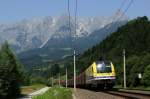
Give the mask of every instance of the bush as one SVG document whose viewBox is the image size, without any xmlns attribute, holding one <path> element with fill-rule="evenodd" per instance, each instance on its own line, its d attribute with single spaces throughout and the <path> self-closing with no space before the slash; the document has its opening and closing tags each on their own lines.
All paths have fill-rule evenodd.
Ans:
<svg viewBox="0 0 150 99">
<path fill-rule="evenodd" d="M 145 86 L 150 86 L 150 65 L 149 65 L 145 68 L 142 80 Z"/>
</svg>

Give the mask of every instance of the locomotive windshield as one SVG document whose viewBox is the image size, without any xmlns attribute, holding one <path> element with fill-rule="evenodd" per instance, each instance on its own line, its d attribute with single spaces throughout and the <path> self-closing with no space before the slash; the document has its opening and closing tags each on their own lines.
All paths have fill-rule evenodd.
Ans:
<svg viewBox="0 0 150 99">
<path fill-rule="evenodd" d="M 97 66 L 97 73 L 107 73 L 111 72 L 111 66 L 110 62 L 107 62 L 102 61 L 95 63 L 97 64 L 96 68 Z"/>
</svg>

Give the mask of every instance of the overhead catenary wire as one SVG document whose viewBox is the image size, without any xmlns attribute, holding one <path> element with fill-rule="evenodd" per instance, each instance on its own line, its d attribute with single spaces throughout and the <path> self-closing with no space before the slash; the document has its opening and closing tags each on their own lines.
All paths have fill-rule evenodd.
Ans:
<svg viewBox="0 0 150 99">
<path fill-rule="evenodd" d="M 76 47 L 76 42 L 75 42 L 77 34 L 77 10 L 78 4 L 77 6 L 78 1 L 76 0 L 75 1 L 75 20 L 74 24 L 75 22 L 74 26 L 75 24 L 74 29 L 74 50 Z"/>
<path fill-rule="evenodd" d="M 70 26 L 70 0 L 68 0 L 68 8 L 67 6 L 68 10 L 67 8 L 68 12 L 68 21 L 69 33 L 71 33 L 70 29 L 71 31 Z"/>
<path fill-rule="evenodd" d="M 130 1 L 127 6 L 123 12 L 122 14 L 121 12 L 121 14 L 116 21 L 116 26 L 118 24 L 117 21 L 118 21 L 124 16 L 122 15 L 126 15 L 125 14 L 128 10 L 132 4 L 134 0 L 130 0 Z M 124 78 L 123 76 L 124 80 L 124 88 L 126 88 L 126 73 L 125 60 L 125 50 L 124 48 L 123 53 L 124 59 L 123 57 L 124 61 Z M 119 12 L 121 10 L 120 8 Z"/>
<path fill-rule="evenodd" d="M 77 43 L 76 45 L 77 41 L 76 43 L 77 31 L 77 25 L 78 27 L 77 20 L 77 14 L 78 4 L 78 0 L 75 0 L 75 8 L 74 12 L 75 10 L 74 15 L 74 31 L 72 37 L 73 35 L 73 43 L 72 41 L 73 45 L 72 43 L 73 47 L 72 45 L 74 51 L 75 49 L 77 52 Z"/>
<path fill-rule="evenodd" d="M 124 14 L 125 14 L 132 4 L 134 0 L 131 0 L 128 5 L 124 12 Z"/>
<path fill-rule="evenodd" d="M 120 16 L 119 11 L 121 11 L 123 7 L 124 5 L 125 7 L 125 3 L 126 4 L 128 0 L 124 0 L 123 0 L 119 8 L 118 10 L 117 8 L 116 14 L 112 19 L 112 24 L 113 22 L 115 27 L 116 26 L 118 25 L 118 21 L 124 16 L 122 15 L 126 15 L 125 14 L 128 10 L 132 4 L 134 0 L 129 0 L 130 1 L 125 9 L 124 11 L 123 9 L 123 14 L 122 12 Z M 104 45 L 102 45 L 102 56 L 100 56 L 104 59 L 105 58 L 104 49 L 103 51 Z M 109 28 L 111 27 L 110 23 L 107 28 L 107 32 L 109 32 Z M 114 22 L 115 22 L 115 23 L 114 24 Z"/>
<path fill-rule="evenodd" d="M 127 1 L 128 0 L 123 0 L 123 1 L 120 6 L 119 9 L 120 10 L 121 10 L 123 6 L 124 6 Z"/>
<path fill-rule="evenodd" d="M 115 13 L 117 15 L 114 16 L 113 16 L 112 20 L 116 20 L 118 18 L 115 16 L 117 16 L 127 1 L 128 0 L 123 0 L 120 6 Z"/>
<path fill-rule="evenodd" d="M 128 10 L 132 4 L 134 0 L 130 0 L 130 1 L 125 9 L 121 15 L 120 15 L 116 21 L 116 22 L 120 20 L 123 16 L 124 14 L 125 16 L 125 14 Z M 120 8 L 120 10 L 121 10 L 121 9 Z"/>
<path fill-rule="evenodd" d="M 112 22 L 111 20 L 112 23 L 118 21 L 118 17 L 119 13 L 127 1 L 128 0 L 123 0 L 121 3 L 121 4 L 117 10 L 116 9 L 115 14 L 112 18 Z M 104 48 L 104 45 L 102 45 L 101 51 L 102 49 L 102 54 L 100 58 L 101 59 L 105 59 L 105 56 L 103 48 Z M 110 23 L 107 27 L 106 33 L 107 32 L 109 32 L 109 28 L 111 27 Z"/>
<path fill-rule="evenodd" d="M 70 0 L 68 0 L 67 5 L 68 5 L 67 9 L 68 15 L 68 29 L 70 40 L 70 44 L 72 50 L 72 39 L 71 26 L 71 21 L 70 8 Z"/>
<path fill-rule="evenodd" d="M 124 78 L 123 76 L 124 80 L 124 87 L 126 90 L 126 71 L 125 58 L 125 49 L 123 50 L 124 62 Z M 134 0 L 131 0 L 128 5 L 127 8 L 126 8 L 121 16 L 121 18 L 124 14 L 125 16 L 125 14 L 128 10 L 131 5 L 132 5 L 133 1 Z"/>
<path fill-rule="evenodd" d="M 71 24 L 70 19 L 71 21 L 70 10 L 70 0 L 67 0 L 67 5 L 68 5 L 67 9 L 68 15 L 68 32 L 70 40 L 70 46 L 72 52 L 72 39 L 71 28 Z M 67 66 L 66 67 L 66 89 L 68 85 L 68 79 Z"/>
<path fill-rule="evenodd" d="M 132 4 L 134 0 L 130 0 L 130 1 L 126 8 L 118 19 L 119 20 L 124 16 L 122 15 L 126 15 L 125 14 L 128 10 Z"/>
</svg>

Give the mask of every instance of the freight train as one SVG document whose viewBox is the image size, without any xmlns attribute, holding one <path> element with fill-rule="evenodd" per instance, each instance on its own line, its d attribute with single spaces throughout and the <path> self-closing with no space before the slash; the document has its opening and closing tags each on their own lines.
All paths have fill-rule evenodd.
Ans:
<svg viewBox="0 0 150 99">
<path fill-rule="evenodd" d="M 89 87 L 104 88 L 102 89 L 106 88 L 109 89 L 107 88 L 111 88 L 115 85 L 115 81 L 116 77 L 114 65 L 113 66 L 112 62 L 106 61 L 98 61 L 94 62 L 83 72 L 76 76 L 76 86 L 79 87 L 86 87 L 91 88 Z M 68 85 L 69 87 L 73 87 L 74 81 L 73 77 L 72 79 L 69 79 L 68 81 Z M 65 86 L 65 81 L 61 81 L 61 85 Z"/>
</svg>

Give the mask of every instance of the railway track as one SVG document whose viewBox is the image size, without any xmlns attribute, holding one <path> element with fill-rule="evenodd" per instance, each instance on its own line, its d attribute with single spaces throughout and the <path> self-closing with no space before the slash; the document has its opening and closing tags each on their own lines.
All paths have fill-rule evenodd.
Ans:
<svg viewBox="0 0 150 99">
<path fill-rule="evenodd" d="M 107 90 L 103 90 L 91 89 L 93 90 L 85 89 L 77 89 L 76 93 L 75 91 L 74 94 L 76 98 L 73 99 L 150 99 L 150 92 L 146 91 L 129 90 L 119 90 L 121 89 L 117 90 L 119 89 Z"/>
<path fill-rule="evenodd" d="M 150 99 L 150 92 L 139 91 L 135 90 L 134 91 L 130 90 L 121 90 L 115 91 L 117 90 L 113 90 L 109 91 L 104 91 L 104 93 L 106 93 L 117 96 L 123 97 L 129 99 Z"/>
<path fill-rule="evenodd" d="M 106 93 L 100 92 L 101 91 L 96 91 L 92 90 L 84 89 L 77 88 L 75 92 L 73 90 L 73 95 L 74 95 L 73 99 L 124 99 L 124 98 L 117 96 Z"/>
</svg>

